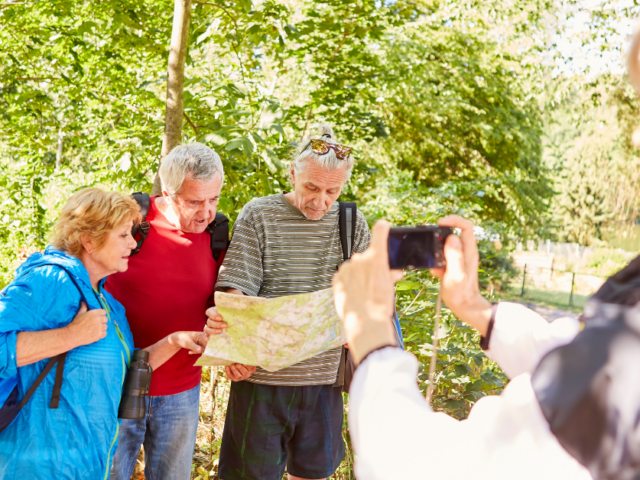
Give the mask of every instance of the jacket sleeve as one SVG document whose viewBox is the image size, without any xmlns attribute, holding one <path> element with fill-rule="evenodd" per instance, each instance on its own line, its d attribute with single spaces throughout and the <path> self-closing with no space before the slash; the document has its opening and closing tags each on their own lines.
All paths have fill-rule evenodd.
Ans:
<svg viewBox="0 0 640 480">
<path fill-rule="evenodd" d="M 37 268 L 18 278 L 6 287 L 0 294 L 0 379 L 10 378 L 17 374 L 16 350 L 17 334 L 23 331 L 38 331 L 58 328 L 67 324 L 74 316 L 70 294 L 70 289 L 60 287 L 64 282 L 58 272 L 52 271 L 50 267 Z"/>
<path fill-rule="evenodd" d="M 465 462 L 475 462 L 474 449 L 465 447 L 472 438 L 460 422 L 442 413 L 433 412 L 426 402 L 417 385 L 418 362 L 414 356 L 395 347 L 388 347 L 372 353 L 361 363 L 355 373 L 349 396 L 349 429 L 356 456 L 355 475 L 360 480 L 376 480 L 442 478 L 456 478 L 455 465 L 461 461 L 455 458 L 461 451 L 465 452 Z"/>
<path fill-rule="evenodd" d="M 544 355 L 556 347 L 569 343 L 579 332 L 580 325 L 577 319 L 566 317 L 550 323 L 535 312 L 520 304 L 505 302 L 501 302 L 497 307 L 494 323 L 489 342 L 489 348 L 485 353 L 488 357 L 497 362 L 508 377 L 512 378 L 523 373 L 532 373 Z"/>
</svg>

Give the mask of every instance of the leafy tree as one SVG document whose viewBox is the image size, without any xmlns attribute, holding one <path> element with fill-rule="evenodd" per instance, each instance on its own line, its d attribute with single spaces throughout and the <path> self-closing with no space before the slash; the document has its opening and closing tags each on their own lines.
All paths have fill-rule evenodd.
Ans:
<svg viewBox="0 0 640 480">
<path fill-rule="evenodd" d="M 585 245 L 602 244 L 611 229 L 622 223 L 627 224 L 634 222 L 638 214 L 637 192 L 640 187 L 640 159 L 631 141 L 631 132 L 635 129 L 640 107 L 637 97 L 621 75 L 603 75 L 586 84 L 577 79 L 557 79 L 559 94 L 552 100 L 545 139 L 546 162 L 554 172 L 556 195 L 552 201 L 551 218 L 558 238 L 563 241 L 576 242 Z"/>
</svg>

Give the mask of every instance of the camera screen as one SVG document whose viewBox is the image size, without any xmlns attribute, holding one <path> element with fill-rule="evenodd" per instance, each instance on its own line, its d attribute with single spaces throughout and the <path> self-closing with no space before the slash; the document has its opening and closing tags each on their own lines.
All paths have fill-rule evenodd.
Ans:
<svg viewBox="0 0 640 480">
<path fill-rule="evenodd" d="M 388 240 L 389 264 L 391 269 L 403 269 L 432 268 L 440 266 L 435 254 L 436 247 L 436 243 L 435 232 L 431 229 L 407 228 L 392 228 Z"/>
</svg>

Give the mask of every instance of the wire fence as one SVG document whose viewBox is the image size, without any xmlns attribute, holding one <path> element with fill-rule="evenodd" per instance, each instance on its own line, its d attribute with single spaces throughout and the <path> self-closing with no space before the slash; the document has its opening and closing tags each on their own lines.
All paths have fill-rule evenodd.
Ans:
<svg viewBox="0 0 640 480">
<path fill-rule="evenodd" d="M 569 271 L 554 269 L 553 265 L 545 266 L 534 263 L 519 265 L 520 274 L 512 281 L 511 286 L 523 299 L 558 305 L 565 305 L 571 307 L 582 308 L 590 296 L 597 291 L 604 282 L 606 277 Z"/>
</svg>

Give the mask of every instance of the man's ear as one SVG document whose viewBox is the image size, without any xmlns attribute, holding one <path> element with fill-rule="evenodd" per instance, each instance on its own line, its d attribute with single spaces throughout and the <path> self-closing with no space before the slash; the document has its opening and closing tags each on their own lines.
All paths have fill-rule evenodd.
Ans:
<svg viewBox="0 0 640 480">
<path fill-rule="evenodd" d="M 295 184 L 295 171 L 294 162 L 291 162 L 290 171 L 290 180 L 293 187 Z"/>
<path fill-rule="evenodd" d="M 171 204 L 172 203 L 172 199 L 170 194 L 166 191 L 163 190 L 162 193 L 163 199 L 167 204 Z"/>
</svg>

